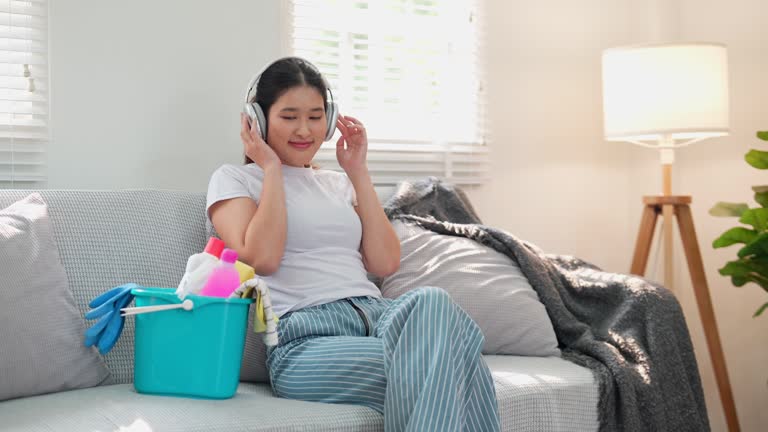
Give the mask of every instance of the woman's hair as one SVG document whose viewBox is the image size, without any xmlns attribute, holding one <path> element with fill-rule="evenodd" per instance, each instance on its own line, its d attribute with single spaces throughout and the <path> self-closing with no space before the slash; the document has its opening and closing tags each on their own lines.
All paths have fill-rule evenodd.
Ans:
<svg viewBox="0 0 768 432">
<path fill-rule="evenodd" d="M 249 103 L 257 102 L 267 119 L 269 118 L 269 111 L 277 99 L 289 89 L 299 86 L 307 85 L 316 88 L 323 98 L 323 109 L 327 104 L 327 90 L 326 85 L 318 69 L 308 61 L 297 57 L 286 57 L 276 61 L 269 66 L 261 73 L 254 93 Z M 254 163 L 246 154 L 244 158 L 244 164 Z M 268 120 L 264 132 L 266 137 L 268 125 Z"/>
</svg>

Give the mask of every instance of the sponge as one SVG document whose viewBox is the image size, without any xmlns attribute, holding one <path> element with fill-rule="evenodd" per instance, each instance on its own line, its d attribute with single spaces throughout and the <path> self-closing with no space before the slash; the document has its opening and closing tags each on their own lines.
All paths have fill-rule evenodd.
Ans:
<svg viewBox="0 0 768 432">
<path fill-rule="evenodd" d="M 255 272 L 254 268 L 248 265 L 243 263 L 238 260 L 234 264 L 236 269 L 240 276 L 240 284 L 255 277 Z"/>
</svg>

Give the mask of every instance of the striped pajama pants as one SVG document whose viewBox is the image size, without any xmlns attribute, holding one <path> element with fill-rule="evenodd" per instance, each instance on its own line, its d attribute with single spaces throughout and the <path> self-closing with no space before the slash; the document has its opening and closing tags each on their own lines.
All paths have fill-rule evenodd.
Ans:
<svg viewBox="0 0 768 432">
<path fill-rule="evenodd" d="M 496 396 L 491 374 L 481 355 L 483 336 L 477 324 L 440 288 L 426 287 L 411 291 L 393 300 L 370 297 L 354 297 L 286 313 L 279 321 L 279 345 L 268 350 L 267 364 L 273 390 L 280 397 L 311 401 L 365 405 L 384 414 L 385 431 L 496 431 L 500 429 Z"/>
</svg>

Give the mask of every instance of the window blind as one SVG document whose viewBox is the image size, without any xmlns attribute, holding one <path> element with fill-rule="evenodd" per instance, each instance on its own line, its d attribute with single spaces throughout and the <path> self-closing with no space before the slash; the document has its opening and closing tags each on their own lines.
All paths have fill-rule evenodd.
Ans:
<svg viewBox="0 0 768 432">
<path fill-rule="evenodd" d="M 48 65 L 48 0 L 14 1 L 0 0 L 0 187 L 21 188 L 41 186 L 46 182 L 46 151 L 49 140 L 48 126 L 49 110 Z"/>
<path fill-rule="evenodd" d="M 289 6 L 290 53 L 307 59 L 319 68 L 328 81 L 342 114 L 356 117 L 366 125 L 369 140 L 368 165 L 376 185 L 394 185 L 398 180 L 434 176 L 460 185 L 481 184 L 486 180 L 489 165 L 486 138 L 483 88 L 481 74 L 482 37 L 479 31 L 480 12 L 477 0 L 293 0 Z M 334 139 L 322 146 L 315 159 L 322 168 L 339 169 L 334 154 L 338 130 Z"/>
</svg>

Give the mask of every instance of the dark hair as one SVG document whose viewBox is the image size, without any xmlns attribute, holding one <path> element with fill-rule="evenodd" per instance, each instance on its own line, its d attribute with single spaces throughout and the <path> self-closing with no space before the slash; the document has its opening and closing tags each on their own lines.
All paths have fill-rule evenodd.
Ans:
<svg viewBox="0 0 768 432">
<path fill-rule="evenodd" d="M 322 95 L 324 110 L 327 103 L 327 87 L 318 69 L 307 60 L 297 57 L 286 57 L 277 60 L 267 67 L 261 74 L 254 92 L 249 102 L 257 102 L 268 120 L 269 116 L 269 111 L 274 103 L 283 93 L 292 88 L 305 85 L 313 87 Z M 248 156 L 244 154 L 244 164 L 254 163 Z M 267 135 L 268 121 L 263 134 Z"/>
</svg>

